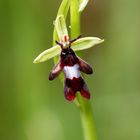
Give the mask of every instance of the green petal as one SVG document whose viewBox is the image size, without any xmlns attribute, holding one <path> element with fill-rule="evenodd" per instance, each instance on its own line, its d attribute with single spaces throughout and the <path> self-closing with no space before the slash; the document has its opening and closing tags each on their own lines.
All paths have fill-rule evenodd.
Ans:
<svg viewBox="0 0 140 140">
<path fill-rule="evenodd" d="M 83 37 L 85 38 L 81 38 L 76 41 L 72 44 L 72 48 L 75 52 L 76 51 L 87 49 L 92 47 L 103 42 L 105 40 L 95 37 Z"/>
<path fill-rule="evenodd" d="M 80 12 L 82 12 L 87 5 L 87 4 L 89 0 L 80 0 L 79 11 Z"/>
<path fill-rule="evenodd" d="M 68 35 L 67 27 L 66 26 L 65 19 L 63 15 L 60 15 L 59 17 L 58 15 L 54 23 L 55 27 L 56 30 L 58 35 L 60 41 L 64 36 L 64 35 Z"/>
<path fill-rule="evenodd" d="M 60 46 L 59 45 L 55 45 L 57 46 L 54 46 L 51 48 L 44 51 L 36 57 L 34 61 L 32 62 L 35 63 L 40 63 L 48 60 L 54 57 L 59 54 L 60 54 L 61 50 Z"/>
</svg>

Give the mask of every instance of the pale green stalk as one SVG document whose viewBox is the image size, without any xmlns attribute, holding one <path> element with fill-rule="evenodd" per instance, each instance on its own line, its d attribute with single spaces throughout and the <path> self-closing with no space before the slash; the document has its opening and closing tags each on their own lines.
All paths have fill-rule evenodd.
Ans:
<svg viewBox="0 0 140 140">
<path fill-rule="evenodd" d="M 97 140 L 96 136 L 95 123 L 94 123 L 92 107 L 90 101 L 85 100 L 85 99 L 78 94 L 76 101 L 76 105 L 77 103 L 80 109 L 81 118 L 83 130 L 85 140 Z M 81 34 L 80 29 L 80 21 L 79 4 L 79 0 L 71 0 L 70 7 L 70 17 L 71 33 L 71 38 L 74 38 L 80 35 Z"/>
<path fill-rule="evenodd" d="M 78 97 L 77 95 L 75 102 L 78 106 L 80 109 L 81 118 L 83 131 L 85 139 L 86 140 L 96 140 L 96 134 L 94 122 L 92 108 L 90 101 L 87 101 L 81 97 L 78 93 Z M 58 11 L 57 16 L 62 15 L 64 15 L 65 19 L 67 16 L 68 10 L 69 8 L 69 4 L 68 4 L 70 1 L 70 18 L 71 34 L 71 38 L 75 38 L 81 34 L 80 27 L 80 19 L 79 4 L 79 0 L 63 0 L 60 6 Z M 55 29 L 54 28 L 53 41 L 53 45 L 56 39 L 57 41 L 58 39 L 58 37 Z M 64 78 L 60 77 L 62 81 L 62 79 Z"/>
<path fill-rule="evenodd" d="M 71 38 L 75 38 L 81 34 L 80 29 L 80 20 L 79 5 L 79 0 L 71 0 L 70 7 L 70 18 L 71 32 Z"/>
</svg>

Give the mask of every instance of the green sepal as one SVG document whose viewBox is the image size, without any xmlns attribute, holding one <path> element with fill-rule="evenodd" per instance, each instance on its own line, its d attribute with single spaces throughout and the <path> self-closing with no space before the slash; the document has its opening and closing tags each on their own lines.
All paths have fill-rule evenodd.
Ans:
<svg viewBox="0 0 140 140">
<path fill-rule="evenodd" d="M 54 23 L 55 28 L 57 32 L 57 34 L 59 38 L 59 40 L 63 40 L 62 39 L 66 34 L 68 37 L 68 31 L 66 26 L 65 19 L 63 15 L 59 15 L 59 17 L 58 15 Z"/>
<path fill-rule="evenodd" d="M 32 62 L 35 63 L 40 63 L 48 60 L 58 55 L 59 53 L 60 55 L 61 49 L 59 45 L 55 45 L 57 46 L 54 46 L 44 51 L 36 57 L 34 61 Z"/>
<path fill-rule="evenodd" d="M 85 38 L 81 38 L 74 42 L 71 47 L 74 51 L 78 51 L 87 49 L 92 47 L 103 42 L 105 40 L 95 37 L 83 37 Z M 51 48 L 44 51 L 36 57 L 36 59 L 32 62 L 35 63 L 40 63 L 48 60 L 60 54 L 61 52 L 61 47 L 58 45 L 52 47 Z"/>
<path fill-rule="evenodd" d="M 74 51 L 78 51 L 88 49 L 95 46 L 96 45 L 101 43 L 105 40 L 95 37 L 83 37 L 85 38 L 81 38 L 77 40 L 72 44 L 72 48 Z"/>
</svg>

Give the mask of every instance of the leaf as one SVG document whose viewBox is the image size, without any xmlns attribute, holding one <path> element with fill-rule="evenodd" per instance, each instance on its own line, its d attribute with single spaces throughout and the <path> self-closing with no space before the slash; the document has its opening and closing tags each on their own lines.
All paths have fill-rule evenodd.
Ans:
<svg viewBox="0 0 140 140">
<path fill-rule="evenodd" d="M 66 25 L 64 16 L 62 15 L 59 16 L 58 15 L 54 23 L 55 27 L 56 30 L 58 35 L 60 41 L 66 34 L 68 37 L 68 33 Z"/>
<path fill-rule="evenodd" d="M 89 0 L 80 0 L 79 11 L 80 12 L 82 12 L 85 8 L 86 7 Z"/>
<path fill-rule="evenodd" d="M 34 61 L 32 62 L 35 63 L 40 63 L 48 60 L 54 57 L 59 54 L 60 54 L 61 50 L 60 46 L 59 45 L 55 45 L 57 46 L 54 46 L 51 48 L 44 51 L 36 57 Z"/>
<path fill-rule="evenodd" d="M 72 49 L 75 51 L 84 50 L 92 47 L 103 42 L 105 40 L 95 37 L 83 37 L 85 38 L 81 38 L 76 41 L 72 44 Z"/>
</svg>

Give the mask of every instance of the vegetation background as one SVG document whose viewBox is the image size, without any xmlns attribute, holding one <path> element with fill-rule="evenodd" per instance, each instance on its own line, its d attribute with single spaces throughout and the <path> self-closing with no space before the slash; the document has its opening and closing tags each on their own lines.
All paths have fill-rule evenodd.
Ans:
<svg viewBox="0 0 140 140">
<path fill-rule="evenodd" d="M 75 106 L 75 104 L 67 102 L 64 98 L 63 93 L 63 86 L 58 78 L 53 82 L 48 81 L 48 75 L 53 66 L 53 61 L 48 61 L 48 62 L 36 65 L 32 63 L 33 59 L 41 52 L 47 48 L 51 47 L 52 42 L 53 22 L 56 16 L 57 11 L 61 1 L 57 0 L 0 0 L 0 58 L 1 62 L 0 67 L 0 140 L 83 140 L 83 135 L 80 120 L 79 110 Z M 93 66 L 95 71 L 94 75 L 88 76 L 84 76 L 92 93 L 92 97 L 91 101 L 93 106 L 97 133 L 99 140 L 140 140 L 140 15 L 139 0 L 91 0 L 84 11 L 81 18 L 82 26 L 82 32 L 83 36 L 95 36 L 106 39 L 104 43 L 96 47 L 83 52 L 83 58 Z"/>
</svg>

